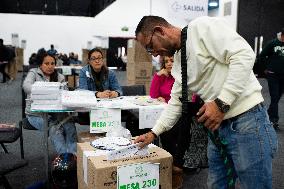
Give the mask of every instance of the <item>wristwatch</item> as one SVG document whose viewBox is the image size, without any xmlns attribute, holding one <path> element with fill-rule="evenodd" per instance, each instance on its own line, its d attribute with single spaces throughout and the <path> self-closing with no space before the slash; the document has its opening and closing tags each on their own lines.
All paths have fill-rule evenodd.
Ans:
<svg viewBox="0 0 284 189">
<path fill-rule="evenodd" d="M 230 107 L 230 105 L 224 102 L 218 98 L 217 97 L 214 101 L 218 107 L 221 112 L 223 113 L 227 113 L 229 111 Z"/>
</svg>

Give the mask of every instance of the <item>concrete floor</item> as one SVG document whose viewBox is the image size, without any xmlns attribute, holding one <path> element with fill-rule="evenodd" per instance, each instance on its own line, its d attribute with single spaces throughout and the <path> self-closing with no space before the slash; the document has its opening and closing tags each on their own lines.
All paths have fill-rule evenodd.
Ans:
<svg viewBox="0 0 284 189">
<path fill-rule="evenodd" d="M 25 157 L 29 162 L 28 166 L 15 171 L 9 174 L 7 177 L 14 189 L 19 189 L 26 188 L 35 183 L 44 180 L 44 150 L 42 145 L 43 135 L 40 131 L 35 131 L 23 130 L 24 140 Z M 0 83 L 0 122 L 17 123 L 21 120 L 21 90 L 20 86 L 21 76 L 20 72 L 16 80 L 9 84 Z M 280 127 L 282 130 L 278 132 L 279 146 L 279 152 L 273 163 L 273 189 L 283 189 L 284 187 L 283 173 L 284 167 L 284 149 L 283 145 L 284 139 L 284 98 L 282 98 L 280 104 Z M 184 189 L 201 189 L 206 188 L 207 169 L 203 169 L 200 173 L 197 174 L 185 173 L 184 180 Z M 260 78 L 260 82 L 263 87 L 263 94 L 265 98 L 265 104 L 269 105 L 269 95 L 266 80 Z M 7 144 L 8 150 L 12 153 L 20 155 L 19 146 L 19 142 L 11 144 Z M 126 79 L 126 72 L 118 72 L 118 79 L 124 86 Z M 77 126 L 78 132 L 89 129 L 87 127 Z M 51 148 L 50 155 L 51 157 L 53 155 L 53 151 Z M 0 75 L 0 77 L 0 82 L 2 79 Z"/>
</svg>

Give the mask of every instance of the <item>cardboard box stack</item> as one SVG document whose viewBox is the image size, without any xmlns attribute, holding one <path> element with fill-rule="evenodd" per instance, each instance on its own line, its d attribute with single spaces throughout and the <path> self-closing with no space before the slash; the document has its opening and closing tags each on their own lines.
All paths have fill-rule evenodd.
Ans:
<svg viewBox="0 0 284 189">
<path fill-rule="evenodd" d="M 130 85 L 135 85 L 139 84 L 140 85 L 145 85 L 147 95 L 149 95 L 150 85 L 152 77 L 153 70 L 152 61 L 152 57 L 139 42 L 133 39 L 129 39 L 131 40 L 128 40 L 127 59 L 127 84 Z"/>
<path fill-rule="evenodd" d="M 24 52 L 23 54 L 24 49 L 22 48 L 16 48 L 16 60 L 17 70 L 19 71 L 23 71 L 24 56 Z"/>
<path fill-rule="evenodd" d="M 88 62 L 88 54 L 89 50 L 87 49 L 82 49 L 82 64 L 83 66 L 87 64 Z"/>
<path fill-rule="evenodd" d="M 160 174 L 159 178 L 160 182 L 159 184 L 161 189 L 172 189 L 172 157 L 169 153 L 162 149 L 158 147 L 150 148 L 150 154 L 146 156 L 135 157 L 111 161 L 107 161 L 105 155 L 97 156 L 96 157 L 92 156 L 87 157 L 87 160 L 85 155 L 87 152 L 94 151 L 94 149 L 89 142 L 83 143 L 77 143 L 77 167 L 78 189 L 91 189 L 95 188 L 102 189 L 117 189 L 117 166 L 128 164 L 147 162 L 156 163 L 160 163 Z M 84 169 L 87 174 L 84 175 Z"/>
</svg>

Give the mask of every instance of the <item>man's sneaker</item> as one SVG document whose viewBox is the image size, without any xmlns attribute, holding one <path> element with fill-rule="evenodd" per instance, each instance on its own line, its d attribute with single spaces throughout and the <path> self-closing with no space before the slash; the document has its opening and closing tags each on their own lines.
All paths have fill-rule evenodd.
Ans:
<svg viewBox="0 0 284 189">
<path fill-rule="evenodd" d="M 277 131 L 281 130 L 280 129 L 278 122 L 272 122 L 272 124 L 275 130 Z"/>
</svg>

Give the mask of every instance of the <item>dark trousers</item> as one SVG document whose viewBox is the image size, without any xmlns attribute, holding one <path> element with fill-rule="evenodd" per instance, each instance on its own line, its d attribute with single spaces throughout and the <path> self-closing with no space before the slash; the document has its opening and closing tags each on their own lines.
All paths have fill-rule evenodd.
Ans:
<svg viewBox="0 0 284 189">
<path fill-rule="evenodd" d="M 268 73 L 267 78 L 269 90 L 271 101 L 268 111 L 269 117 L 271 122 L 276 123 L 277 123 L 279 119 L 278 108 L 278 104 L 281 97 L 283 93 L 284 85 L 284 74 L 280 74 Z"/>
<path fill-rule="evenodd" d="M 0 72 L 2 73 L 3 77 L 3 78 L 2 82 L 5 83 L 8 77 L 9 80 L 9 76 L 7 73 L 6 75 L 5 68 L 7 64 L 0 64 Z"/>
<path fill-rule="evenodd" d="M 177 146 L 179 133 L 180 125 L 181 121 L 179 120 L 171 129 L 165 132 L 160 135 L 160 139 L 162 144 L 163 149 L 164 149 L 170 153 L 170 154 L 174 156 L 177 152 Z"/>
<path fill-rule="evenodd" d="M 178 167 L 182 168 L 184 164 L 184 156 L 186 151 L 189 147 L 190 141 L 190 120 L 188 120 L 188 124 L 184 124 L 184 119 L 183 121 L 181 117 L 178 122 L 169 130 L 160 135 L 160 137 L 163 149 L 164 149 L 170 153 L 173 157 L 173 164 Z"/>
</svg>

